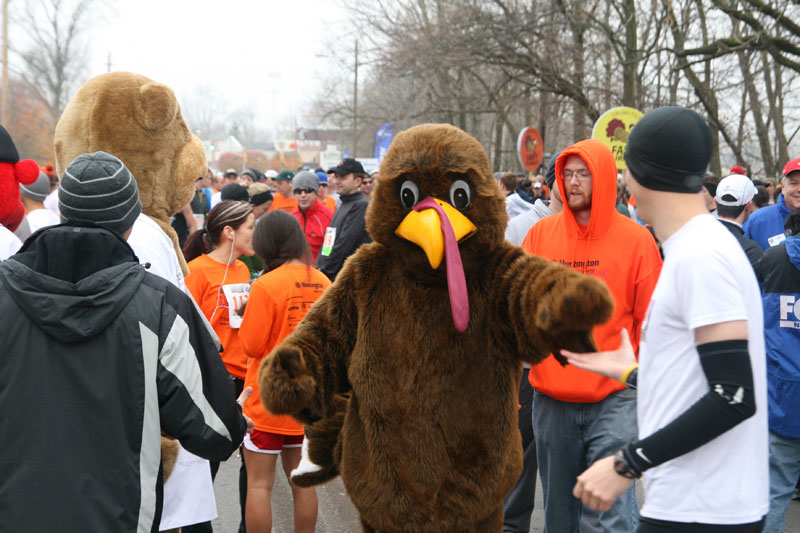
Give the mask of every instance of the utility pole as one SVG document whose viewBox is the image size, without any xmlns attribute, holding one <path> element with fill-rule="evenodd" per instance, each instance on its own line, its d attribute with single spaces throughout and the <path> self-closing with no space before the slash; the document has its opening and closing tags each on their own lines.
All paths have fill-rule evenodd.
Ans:
<svg viewBox="0 0 800 533">
<path fill-rule="evenodd" d="M 2 76 L 0 92 L 0 124 L 8 126 L 10 118 L 9 113 L 9 85 L 8 62 L 8 6 L 9 0 L 2 0 Z"/>
<path fill-rule="evenodd" d="M 358 87 L 358 38 L 355 41 L 355 54 L 354 77 L 354 81 L 353 96 L 354 100 L 353 109 L 353 141 L 351 153 L 351 157 L 356 158 L 358 137 L 357 128 L 357 113 L 358 95 L 357 97 Z"/>
</svg>

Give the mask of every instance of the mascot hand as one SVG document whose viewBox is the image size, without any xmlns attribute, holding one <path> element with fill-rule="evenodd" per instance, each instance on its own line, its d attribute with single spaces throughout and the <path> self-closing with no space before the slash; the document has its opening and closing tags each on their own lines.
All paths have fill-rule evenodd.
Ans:
<svg viewBox="0 0 800 533">
<path fill-rule="evenodd" d="M 605 323 L 611 316 L 613 309 L 613 300 L 609 291 L 605 284 L 593 277 L 571 272 L 538 306 L 534 319 L 536 327 L 546 332 L 553 340 L 552 352 L 562 365 L 567 361 L 560 354 L 561 349 L 580 353 L 597 350 L 591 332 L 594 326 Z"/>
<path fill-rule="evenodd" d="M 304 422 L 308 421 L 309 417 L 306 409 L 315 392 L 316 381 L 309 373 L 301 350 L 292 346 L 281 346 L 262 362 L 258 378 L 261 400 L 264 406 L 271 412 L 275 414 L 288 414 Z"/>
</svg>

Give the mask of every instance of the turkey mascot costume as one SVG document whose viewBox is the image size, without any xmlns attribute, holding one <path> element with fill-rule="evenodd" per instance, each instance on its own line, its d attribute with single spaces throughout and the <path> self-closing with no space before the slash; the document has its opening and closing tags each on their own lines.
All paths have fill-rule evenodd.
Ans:
<svg viewBox="0 0 800 533">
<path fill-rule="evenodd" d="M 409 129 L 397 135 L 381 165 L 377 187 L 367 214 L 367 227 L 375 242 L 362 246 L 346 263 L 334 282 L 297 327 L 261 364 L 259 380 L 262 403 L 274 414 L 289 414 L 306 424 L 306 458 L 292 476 L 297 485 L 321 483 L 339 474 L 361 518 L 364 532 L 501 532 L 504 500 L 522 471 L 522 448 L 517 424 L 518 392 L 523 360 L 534 365 L 558 350 L 593 351 L 592 328 L 610 318 L 614 302 L 601 281 L 529 254 L 504 240 L 507 218 L 505 203 L 481 144 L 464 132 L 450 125 L 426 124 Z"/>
</svg>

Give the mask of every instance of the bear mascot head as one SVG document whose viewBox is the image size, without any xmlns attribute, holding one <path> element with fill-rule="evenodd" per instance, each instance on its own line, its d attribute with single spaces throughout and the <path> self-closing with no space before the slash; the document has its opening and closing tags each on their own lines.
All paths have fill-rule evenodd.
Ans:
<svg viewBox="0 0 800 533">
<path fill-rule="evenodd" d="M 174 92 L 167 86 L 140 75 L 126 72 L 112 72 L 95 77 L 84 84 L 67 105 L 56 127 L 55 136 L 56 169 L 59 175 L 77 155 L 103 150 L 118 157 L 130 170 L 136 179 L 144 213 L 154 219 L 173 241 L 184 275 L 189 273 L 179 246 L 177 236 L 170 224 L 170 217 L 191 201 L 194 191 L 194 181 L 206 174 L 206 161 L 201 141 L 191 133 L 182 116 Z"/>
</svg>

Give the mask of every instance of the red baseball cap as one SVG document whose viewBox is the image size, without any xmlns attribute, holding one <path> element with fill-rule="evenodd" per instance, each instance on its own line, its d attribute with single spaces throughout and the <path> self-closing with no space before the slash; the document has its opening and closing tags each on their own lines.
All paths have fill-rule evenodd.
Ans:
<svg viewBox="0 0 800 533">
<path fill-rule="evenodd" d="M 800 158 L 797 158 L 790 161 L 785 165 L 783 175 L 784 177 L 791 173 L 796 171 L 800 171 Z"/>
<path fill-rule="evenodd" d="M 738 164 L 731 167 L 730 172 L 731 175 L 735 174 L 746 175 L 746 170 L 744 166 Z"/>
</svg>

